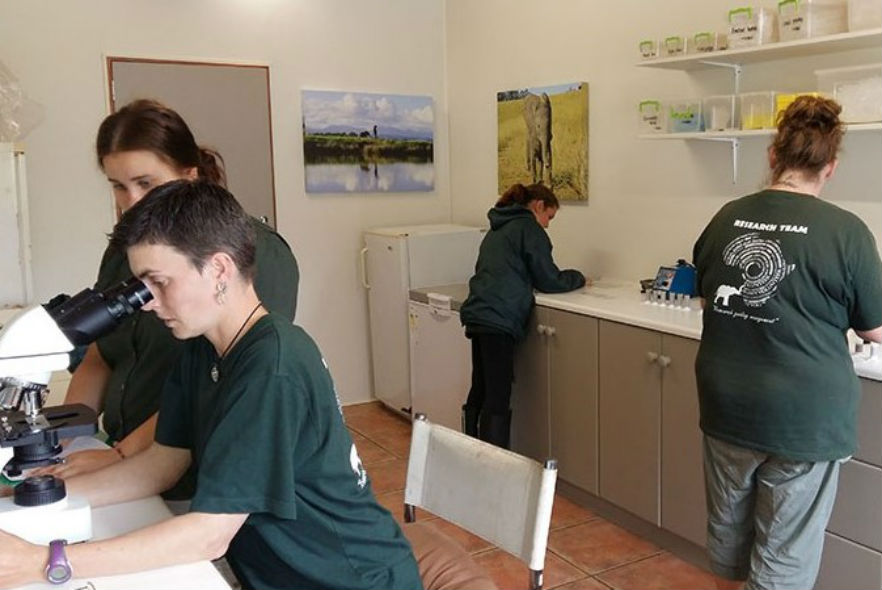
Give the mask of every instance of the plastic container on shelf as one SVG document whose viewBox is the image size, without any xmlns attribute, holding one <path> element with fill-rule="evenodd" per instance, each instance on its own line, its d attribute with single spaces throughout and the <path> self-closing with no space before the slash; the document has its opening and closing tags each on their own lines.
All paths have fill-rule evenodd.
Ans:
<svg viewBox="0 0 882 590">
<path fill-rule="evenodd" d="M 667 101 L 666 106 L 666 112 L 668 123 L 668 129 L 670 133 L 693 132 L 697 132 L 702 131 L 702 104 L 700 99 L 684 99 L 682 100 Z"/>
<path fill-rule="evenodd" d="M 882 2 L 879 0 L 848 0 L 847 5 L 847 12 L 848 30 L 853 31 L 876 28 L 882 27 Z"/>
<path fill-rule="evenodd" d="M 656 40 L 644 40 L 639 43 L 639 51 L 642 59 L 653 59 L 659 57 L 659 42 Z"/>
<path fill-rule="evenodd" d="M 795 101 L 797 97 L 806 95 L 811 96 L 828 96 L 823 93 L 817 92 L 800 92 L 798 93 L 780 93 L 776 95 L 775 104 L 775 112 L 774 119 L 776 124 L 782 112 L 783 113 L 791 103 Z"/>
<path fill-rule="evenodd" d="M 667 132 L 667 125 L 663 103 L 660 100 L 651 99 L 641 101 L 638 105 L 638 132 L 642 134 L 651 133 L 663 133 Z"/>
<path fill-rule="evenodd" d="M 704 97 L 702 105 L 703 126 L 706 131 L 724 131 L 736 129 L 736 106 L 735 95 L 720 95 Z"/>
<path fill-rule="evenodd" d="M 815 71 L 819 90 L 830 94 L 842 105 L 841 121 L 848 123 L 861 123 L 882 121 L 882 64 L 868 64 L 857 66 L 819 70 Z"/>
<path fill-rule="evenodd" d="M 687 46 L 688 44 L 686 36 L 669 36 L 664 39 L 660 52 L 662 56 L 672 57 L 684 55 L 687 51 Z"/>
<path fill-rule="evenodd" d="M 689 54 L 706 53 L 728 49 L 728 43 L 726 34 L 722 33 L 706 32 L 700 32 L 692 36 L 689 40 L 687 49 Z"/>
<path fill-rule="evenodd" d="M 776 124 L 775 115 L 775 108 L 776 92 L 772 91 L 762 91 L 739 94 L 739 101 L 741 125 L 741 129 L 746 130 L 775 128 Z"/>
<path fill-rule="evenodd" d="M 845 32 L 847 28 L 847 6 L 844 0 L 779 0 L 778 5 L 778 28 L 780 41 L 786 41 L 817 37 Z"/>
<path fill-rule="evenodd" d="M 775 42 L 778 40 L 778 32 L 776 24 L 776 14 L 772 9 L 754 6 L 747 6 L 733 9 L 728 12 L 729 29 L 728 34 L 728 43 L 730 48 L 749 47 Z"/>
</svg>

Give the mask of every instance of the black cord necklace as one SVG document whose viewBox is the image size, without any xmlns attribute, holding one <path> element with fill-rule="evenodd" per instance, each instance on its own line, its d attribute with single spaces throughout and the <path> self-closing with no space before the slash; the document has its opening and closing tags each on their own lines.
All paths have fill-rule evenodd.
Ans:
<svg viewBox="0 0 882 590">
<path fill-rule="evenodd" d="M 235 344 L 245 328 L 254 315 L 263 304 L 259 301 L 240 327 L 228 345 L 212 364 L 210 370 L 210 375 L 213 382 L 218 383 L 220 376 L 220 372 L 219 368 L 220 364 L 224 359 L 226 355 Z"/>
</svg>

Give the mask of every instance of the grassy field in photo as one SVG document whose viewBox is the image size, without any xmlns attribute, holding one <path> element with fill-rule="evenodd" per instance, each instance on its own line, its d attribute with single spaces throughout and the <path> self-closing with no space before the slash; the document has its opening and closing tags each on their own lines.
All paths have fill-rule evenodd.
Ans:
<svg viewBox="0 0 882 590">
<path fill-rule="evenodd" d="M 581 89 L 550 95 L 552 111 L 552 189 L 560 200 L 587 200 L 588 194 L 588 84 L 581 84 Z M 523 115 L 523 98 L 498 102 L 498 185 L 500 195 L 513 183 L 532 184 L 532 176 L 526 164 L 526 130 Z"/>
<path fill-rule="evenodd" d="M 346 134 L 305 134 L 304 139 L 305 164 L 376 162 L 381 163 L 401 162 L 426 163 L 433 161 L 433 141 L 417 140 L 402 140 L 355 136 Z"/>
</svg>

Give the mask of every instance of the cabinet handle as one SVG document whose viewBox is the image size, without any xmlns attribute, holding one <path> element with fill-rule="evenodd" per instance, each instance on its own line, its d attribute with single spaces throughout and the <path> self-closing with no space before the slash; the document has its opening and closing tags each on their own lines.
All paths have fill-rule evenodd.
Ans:
<svg viewBox="0 0 882 590">
<path fill-rule="evenodd" d="M 669 366 L 670 365 L 672 361 L 670 357 L 663 355 L 662 355 L 658 357 L 658 363 L 661 367 L 665 368 Z"/>
<path fill-rule="evenodd" d="M 649 363 L 653 363 L 657 361 L 659 357 L 658 353 L 652 352 L 647 352 L 646 355 L 647 360 Z"/>
<path fill-rule="evenodd" d="M 541 335 L 545 335 L 546 333 L 547 327 L 541 324 L 537 324 L 537 332 Z"/>
<path fill-rule="evenodd" d="M 549 336 L 554 336 L 556 331 L 555 327 L 550 326 L 546 326 L 545 331 L 546 335 Z"/>
</svg>

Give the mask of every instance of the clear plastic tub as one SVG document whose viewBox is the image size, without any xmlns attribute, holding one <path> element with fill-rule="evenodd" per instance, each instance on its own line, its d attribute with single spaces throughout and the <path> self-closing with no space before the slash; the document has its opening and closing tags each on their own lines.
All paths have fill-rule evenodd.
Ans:
<svg viewBox="0 0 882 590">
<path fill-rule="evenodd" d="M 861 123 L 882 121 L 882 64 L 869 64 L 858 66 L 820 70 L 815 71 L 818 81 L 818 89 L 831 95 L 842 105 L 841 121 L 848 123 Z"/>
<path fill-rule="evenodd" d="M 689 53 L 706 53 L 723 50 L 727 49 L 728 45 L 727 37 L 725 33 L 701 32 L 692 36 L 689 41 L 687 49 Z"/>
<path fill-rule="evenodd" d="M 685 99 L 683 100 L 668 101 L 666 110 L 668 122 L 668 129 L 670 133 L 691 132 L 697 132 L 702 130 L 701 100 L 697 99 Z"/>
<path fill-rule="evenodd" d="M 741 126 L 743 130 L 775 128 L 775 104 L 776 92 L 772 91 L 760 91 L 740 94 L 739 99 Z"/>
<path fill-rule="evenodd" d="M 683 55 L 687 52 L 687 37 L 683 36 L 671 36 L 664 39 L 662 48 L 660 48 L 660 52 L 663 56 L 672 57 Z"/>
<path fill-rule="evenodd" d="M 642 134 L 649 133 L 665 133 L 667 130 L 667 126 L 664 107 L 662 101 L 652 99 L 641 101 L 638 105 L 638 132 Z"/>
<path fill-rule="evenodd" d="M 882 27 L 882 3 L 878 0 L 848 0 L 847 5 L 847 10 L 848 30 L 853 31 L 876 28 Z"/>
<path fill-rule="evenodd" d="M 845 32 L 847 28 L 847 6 L 844 0 L 779 0 L 778 5 L 778 25 L 780 41 L 785 41 L 817 37 Z"/>
<path fill-rule="evenodd" d="M 659 57 L 659 42 L 656 40 L 644 40 L 639 43 L 639 51 L 642 59 L 653 59 Z"/>
<path fill-rule="evenodd" d="M 706 131 L 722 131 L 731 130 L 736 128 L 736 106 L 735 95 L 720 95 L 704 97 L 702 106 L 703 126 Z"/>
<path fill-rule="evenodd" d="M 746 6 L 733 9 L 729 11 L 728 16 L 729 29 L 728 36 L 728 43 L 730 48 L 749 47 L 775 42 L 779 39 L 776 23 L 776 14 L 772 9 L 753 6 Z"/>
</svg>

